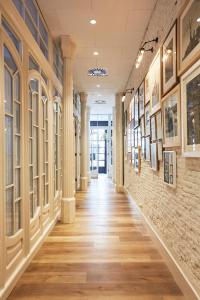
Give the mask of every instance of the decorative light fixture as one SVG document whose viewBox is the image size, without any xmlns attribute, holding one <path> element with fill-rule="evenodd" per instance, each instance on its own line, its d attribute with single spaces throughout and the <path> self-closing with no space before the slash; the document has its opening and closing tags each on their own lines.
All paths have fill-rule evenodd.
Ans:
<svg viewBox="0 0 200 300">
<path fill-rule="evenodd" d="M 97 23 L 95 19 L 91 19 L 90 22 L 90 24 L 95 25 Z"/>
<path fill-rule="evenodd" d="M 92 76 L 101 77 L 108 76 L 108 73 L 106 69 L 100 68 L 92 68 L 88 70 L 88 76 Z"/>
<path fill-rule="evenodd" d="M 139 53 L 137 57 L 136 64 L 135 62 L 135 67 L 138 69 L 143 58 L 144 53 L 147 52 L 152 52 L 152 54 L 154 50 L 153 46 L 149 48 L 146 49 L 145 46 L 150 43 L 154 43 L 152 42 L 158 43 L 158 37 L 156 37 L 156 38 L 149 41 L 144 42 L 144 43 L 141 48 L 140 47 Z"/>
<path fill-rule="evenodd" d="M 126 93 L 132 93 L 134 90 L 134 88 L 130 88 L 132 89 L 126 89 L 122 96 L 122 100 L 120 101 L 124 102 L 125 101 Z"/>
<path fill-rule="evenodd" d="M 200 17 L 198 17 L 197 20 L 198 23 L 200 23 Z"/>
<path fill-rule="evenodd" d="M 97 84 L 96 87 L 99 88 L 100 88 L 100 84 Z"/>
<path fill-rule="evenodd" d="M 99 54 L 99 52 L 95 51 L 93 53 L 94 56 L 98 56 Z"/>
</svg>

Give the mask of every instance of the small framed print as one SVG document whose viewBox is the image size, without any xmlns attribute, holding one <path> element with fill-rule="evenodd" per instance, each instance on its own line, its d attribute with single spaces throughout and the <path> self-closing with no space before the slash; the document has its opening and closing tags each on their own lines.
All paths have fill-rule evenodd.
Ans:
<svg viewBox="0 0 200 300">
<path fill-rule="evenodd" d="M 192 66 L 181 78 L 181 84 L 182 106 L 182 140 L 183 138 L 182 145 L 182 151 L 184 156 L 189 157 L 200 157 L 200 60 Z"/>
<path fill-rule="evenodd" d="M 155 142 L 156 143 L 152 143 L 151 146 L 151 167 L 153 171 L 157 171 L 158 169 L 158 163 L 157 148 L 157 143 Z"/>
<path fill-rule="evenodd" d="M 165 94 L 176 84 L 177 78 L 177 44 L 176 40 L 177 36 L 177 27 L 176 23 L 175 23 L 164 43 L 162 49 L 162 84 L 163 94 Z"/>
<path fill-rule="evenodd" d="M 140 124 L 141 136 L 144 137 L 145 135 L 145 118 L 143 115 L 140 120 Z"/>
<path fill-rule="evenodd" d="M 145 132 L 146 136 L 150 135 L 150 103 L 148 103 L 145 107 Z"/>
<path fill-rule="evenodd" d="M 141 148 L 139 147 L 137 148 L 135 148 L 134 153 L 134 157 L 135 155 L 134 160 L 134 167 L 135 171 L 139 176 L 141 169 Z"/>
<path fill-rule="evenodd" d="M 176 186 L 176 152 L 174 151 L 165 151 L 163 152 L 164 168 L 164 182 L 169 186 L 175 188 Z"/>
<path fill-rule="evenodd" d="M 150 161 L 151 157 L 150 156 L 151 151 L 150 148 L 150 136 L 146 137 L 145 138 L 145 159 L 146 161 Z"/>
<path fill-rule="evenodd" d="M 132 167 L 134 168 L 135 164 L 135 149 L 136 148 L 132 147 L 131 156 Z"/>
<path fill-rule="evenodd" d="M 162 99 L 162 105 L 163 127 L 163 140 L 164 146 L 165 148 L 170 147 L 175 147 L 180 146 L 181 141 L 180 130 L 181 126 L 180 121 L 180 85 L 178 85 L 171 91 Z"/>
<path fill-rule="evenodd" d="M 145 87 L 145 105 L 150 102 L 150 80 L 149 73 L 146 74 L 148 75 L 146 75 L 144 83 Z"/>
<path fill-rule="evenodd" d="M 156 139 L 156 116 L 154 115 L 150 118 L 151 130 L 151 140 L 152 142 L 156 141 L 157 137 Z"/>
<path fill-rule="evenodd" d="M 138 147 L 141 147 L 141 133 L 140 126 L 138 126 L 137 129 L 138 145 Z"/>
<path fill-rule="evenodd" d="M 150 67 L 148 74 L 149 74 L 150 82 L 150 95 L 151 111 L 151 115 L 152 115 L 158 111 L 161 107 L 161 71 L 160 64 L 161 66 L 160 55 L 160 50 L 159 50 L 154 59 Z"/>
<path fill-rule="evenodd" d="M 134 127 L 138 127 L 139 123 L 139 101 L 138 90 L 137 90 L 134 97 Z"/>
<path fill-rule="evenodd" d="M 138 131 L 136 127 L 134 130 L 134 145 L 136 149 L 138 146 Z"/>
<path fill-rule="evenodd" d="M 156 115 L 156 128 L 157 140 L 159 140 L 163 138 L 162 127 L 162 115 L 160 110 Z"/>
<path fill-rule="evenodd" d="M 145 97 L 144 90 L 144 81 L 143 81 L 138 90 L 139 98 L 139 117 L 141 118 L 144 114 Z"/>
<path fill-rule="evenodd" d="M 182 73 L 196 61 L 200 56 L 200 25 L 199 21 L 200 13 L 200 1 L 198 0 L 189 0 L 180 18 L 180 73 Z"/>
<path fill-rule="evenodd" d="M 143 136 L 141 139 L 141 156 L 144 160 L 145 158 L 145 139 Z"/>
<path fill-rule="evenodd" d="M 163 145 L 162 141 L 158 141 L 157 144 L 158 159 L 158 161 L 163 161 Z"/>
</svg>

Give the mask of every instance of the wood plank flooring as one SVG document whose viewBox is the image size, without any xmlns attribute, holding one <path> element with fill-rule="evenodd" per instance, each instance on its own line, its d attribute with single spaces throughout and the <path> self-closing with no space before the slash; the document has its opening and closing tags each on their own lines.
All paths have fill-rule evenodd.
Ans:
<svg viewBox="0 0 200 300">
<path fill-rule="evenodd" d="M 58 300 L 62 299 L 83 300 L 111 300 L 124 300 L 128 299 L 135 300 L 184 300 L 182 293 L 174 281 L 167 267 L 145 229 L 139 213 L 133 203 L 123 194 L 117 194 L 111 181 L 103 176 L 97 180 L 93 180 L 87 193 L 77 193 L 77 216 L 74 224 L 67 225 L 57 224 L 18 283 L 8 299 L 45 300 Z"/>
</svg>

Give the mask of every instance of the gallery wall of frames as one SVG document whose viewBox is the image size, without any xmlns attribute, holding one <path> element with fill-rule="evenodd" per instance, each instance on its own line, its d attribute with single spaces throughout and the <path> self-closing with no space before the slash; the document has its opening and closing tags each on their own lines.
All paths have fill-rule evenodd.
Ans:
<svg viewBox="0 0 200 300">
<path fill-rule="evenodd" d="M 6 297 L 17 279 L 33 256 L 49 231 L 58 219 L 60 214 L 60 206 L 62 191 L 61 185 L 62 145 L 62 86 L 63 66 L 60 46 L 52 40 L 43 20 L 35 1 L 31 2 L 33 6 L 26 6 L 28 2 L 22 1 L 24 10 L 33 24 L 30 29 L 19 12 L 18 1 L 6 0 L 8 1 L 0 1 L 0 109 L 0 229 L 0 299 Z M 74 125 L 80 127 L 80 96 L 74 100 Z M 40 33 L 35 38 L 29 31 L 37 26 Z M 38 45 L 40 39 L 45 41 L 46 45 L 44 53 Z M 76 170 L 79 175 L 80 162 L 77 160 Z M 77 152 L 80 152 L 80 144 L 77 138 Z"/>
<path fill-rule="evenodd" d="M 141 76 L 141 71 L 136 69 L 132 77 L 134 89 L 130 103 L 126 105 L 125 116 L 125 186 L 139 205 L 177 261 L 186 272 L 187 276 L 194 286 L 200 293 L 200 268 L 195 267 L 195 262 L 200 259 L 200 253 L 196 244 L 200 242 L 200 126 L 200 1 L 193 0 L 180 3 L 178 8 L 174 7 L 174 1 L 158 2 L 149 27 L 151 31 L 147 34 L 154 38 L 160 25 L 163 30 L 159 35 L 160 46 L 154 53 L 150 65 L 146 64 L 146 73 L 143 72 L 143 79 L 138 86 L 137 76 Z M 177 12 L 169 26 L 168 21 L 160 16 L 164 13 L 169 15 L 172 9 Z M 165 32 L 166 27 L 171 27 L 169 31 Z"/>
</svg>

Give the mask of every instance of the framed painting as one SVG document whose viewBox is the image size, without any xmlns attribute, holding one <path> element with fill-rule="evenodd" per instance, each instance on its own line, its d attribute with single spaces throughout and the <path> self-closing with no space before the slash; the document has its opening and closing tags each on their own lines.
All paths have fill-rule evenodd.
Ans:
<svg viewBox="0 0 200 300">
<path fill-rule="evenodd" d="M 163 138 L 162 125 L 162 114 L 160 110 L 156 115 L 156 134 L 157 140 L 161 140 Z"/>
<path fill-rule="evenodd" d="M 135 149 L 136 148 L 132 147 L 131 156 L 132 167 L 134 168 L 135 166 Z"/>
<path fill-rule="evenodd" d="M 164 182 L 169 186 L 175 188 L 176 186 L 176 152 L 174 151 L 164 151 L 163 155 L 164 165 Z"/>
<path fill-rule="evenodd" d="M 155 142 L 156 143 L 152 143 L 151 146 L 151 167 L 153 171 L 157 171 L 158 169 L 158 163 L 157 148 L 157 143 Z"/>
<path fill-rule="evenodd" d="M 184 10 L 180 17 L 180 21 L 179 19 L 180 25 L 180 73 L 182 73 L 197 60 L 200 56 L 200 5 L 200 1 L 198 0 L 189 0 L 191 1 L 187 1 L 187 5 Z"/>
<path fill-rule="evenodd" d="M 138 146 L 138 131 L 136 127 L 134 130 L 134 147 L 137 148 Z"/>
<path fill-rule="evenodd" d="M 150 88 L 149 87 L 150 95 L 151 111 L 151 115 L 157 112 L 161 107 L 161 70 L 160 65 L 161 67 L 160 56 L 160 50 L 159 50 L 154 59 L 150 67 L 148 74 L 149 74 Z"/>
<path fill-rule="evenodd" d="M 141 139 L 141 155 L 144 160 L 145 158 L 145 139 L 143 136 Z"/>
<path fill-rule="evenodd" d="M 144 114 L 145 97 L 144 92 L 144 81 L 143 81 L 138 90 L 139 100 L 139 117 L 141 118 Z"/>
<path fill-rule="evenodd" d="M 170 147 L 175 147 L 180 146 L 181 141 L 180 130 L 181 126 L 180 121 L 180 85 L 178 85 L 171 91 L 162 99 L 162 105 L 163 127 L 163 140 L 164 146 L 165 148 Z"/>
<path fill-rule="evenodd" d="M 150 161 L 151 157 L 150 156 L 151 149 L 150 151 L 150 136 L 146 137 L 145 138 L 145 159 L 146 161 Z"/>
<path fill-rule="evenodd" d="M 130 153 L 131 153 L 132 141 L 132 134 L 131 127 L 131 123 L 129 123 L 127 127 L 127 152 Z"/>
<path fill-rule="evenodd" d="M 144 137 L 145 135 L 145 118 L 143 115 L 140 120 L 140 124 L 141 136 Z"/>
<path fill-rule="evenodd" d="M 149 103 L 150 101 L 150 80 L 149 73 L 147 73 L 147 74 L 144 81 L 145 89 L 145 104 Z"/>
<path fill-rule="evenodd" d="M 150 135 L 150 103 L 148 103 L 145 107 L 145 132 L 146 136 Z"/>
<path fill-rule="evenodd" d="M 138 90 L 137 90 L 134 97 L 134 127 L 138 127 L 139 123 L 139 99 Z"/>
<path fill-rule="evenodd" d="M 182 151 L 184 156 L 189 157 L 200 157 L 200 60 L 192 66 L 181 78 L 181 84 L 182 106 L 182 110 L 181 108 L 182 116 Z"/>
<path fill-rule="evenodd" d="M 158 141 L 157 144 L 157 146 L 158 150 L 157 148 L 158 156 L 158 161 L 162 161 L 163 159 L 163 145 L 162 141 Z"/>
<path fill-rule="evenodd" d="M 134 151 L 134 166 L 135 172 L 139 175 L 140 175 L 141 167 L 141 148 L 139 147 L 137 148 L 135 148 Z"/>
<path fill-rule="evenodd" d="M 137 128 L 138 145 L 138 147 L 141 147 L 141 130 L 139 125 Z"/>
<path fill-rule="evenodd" d="M 177 27 L 176 22 L 175 24 L 171 30 L 164 43 L 162 47 L 162 90 L 163 94 L 165 94 L 176 84 L 177 80 Z"/>
<path fill-rule="evenodd" d="M 150 122 L 151 126 L 150 125 L 151 129 L 151 140 L 152 142 L 156 141 L 157 137 L 156 139 L 156 116 L 154 115 L 150 118 Z"/>
</svg>

